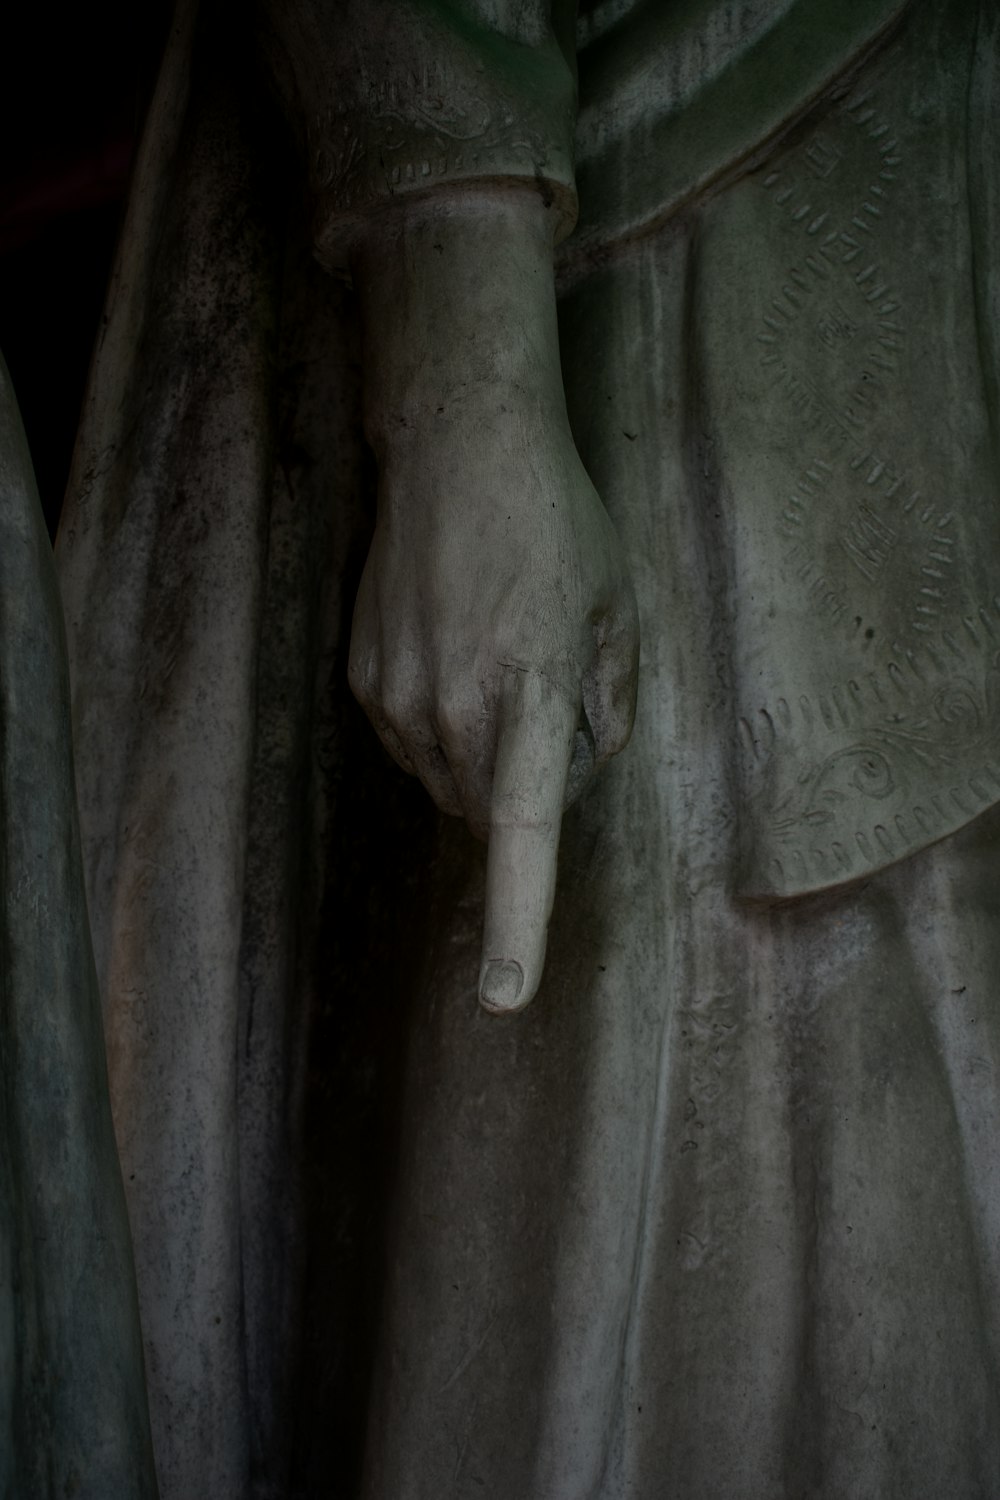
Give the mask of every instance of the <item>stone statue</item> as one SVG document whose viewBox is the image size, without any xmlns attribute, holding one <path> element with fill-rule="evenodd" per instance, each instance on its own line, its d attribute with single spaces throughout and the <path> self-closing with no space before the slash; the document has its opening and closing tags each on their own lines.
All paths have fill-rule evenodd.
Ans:
<svg viewBox="0 0 1000 1500">
<path fill-rule="evenodd" d="M 135 1283 L 124 1198 L 113 1133 L 97 990 L 90 941 L 74 792 L 65 643 L 51 554 L 21 422 L 6 366 L 0 358 L 0 860 L 2 983 L 0 987 L 0 1097 L 3 1105 L 0 1159 L 0 1496 L 114 1495 L 156 1500 Z"/>
<path fill-rule="evenodd" d="M 977 0 L 602 2 L 574 8 L 526 0 L 270 0 L 256 25 L 194 1 L 181 5 L 150 117 L 87 399 L 57 556 L 68 634 L 83 849 L 115 1122 L 133 1236 L 160 1494 L 534 1497 L 983 1496 L 1000 1490 L 997 1352 L 998 895 L 997 309 L 997 15 Z M 348 674 L 387 749 L 456 819 L 440 819 L 377 752 L 343 687 Z M 584 785 L 629 733 L 635 647 L 633 585 L 643 646 L 630 749 Z M 568 790 L 547 959 L 556 831 Z M 557 252 L 559 380 L 549 256 Z"/>
</svg>

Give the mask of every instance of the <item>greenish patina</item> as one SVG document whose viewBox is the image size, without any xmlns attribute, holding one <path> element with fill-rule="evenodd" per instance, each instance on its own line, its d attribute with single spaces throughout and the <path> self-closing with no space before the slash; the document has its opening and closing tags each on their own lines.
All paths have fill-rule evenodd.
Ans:
<svg viewBox="0 0 1000 1500">
<path fill-rule="evenodd" d="M 134 1239 L 157 1465 L 163 1499 L 358 1493 L 375 1500 L 476 1495 L 553 1500 L 980 1497 L 1000 1493 L 1000 1005 L 998 363 L 998 23 L 995 7 L 975 0 L 598 1 L 577 17 L 579 109 L 572 166 L 572 8 L 527 0 L 263 5 L 259 44 L 223 10 L 182 4 L 144 141 L 83 419 L 57 559 L 67 624 L 84 866 L 108 1048 L 110 1088 Z M 539 980 L 562 787 L 620 743 L 629 722 L 631 617 L 621 555 L 637 600 L 642 646 L 633 740 L 566 812 L 544 977 L 533 1005 L 501 1022 L 475 1005 L 518 1009 Z M 345 688 L 349 661 L 355 688 L 392 755 L 493 843 L 493 866 L 457 819 L 438 819 L 379 753 Z M 69 786 L 66 733 L 36 771 Z M 12 1183 L 30 1138 L 9 1131 Z M 28 1347 L 21 1331 L 2 1348 L 7 1371 Z M 558 347 L 549 267 L 555 241 Z"/>
<path fill-rule="evenodd" d="M 125 1205 L 110 1113 L 99 999 L 90 942 L 74 787 L 64 630 L 52 558 L 17 405 L 5 365 L 0 359 L 0 1053 L 0 1493 L 8 1500 L 31 1496 L 125 1497 L 148 1500 L 156 1497 L 134 1276 Z"/>
</svg>

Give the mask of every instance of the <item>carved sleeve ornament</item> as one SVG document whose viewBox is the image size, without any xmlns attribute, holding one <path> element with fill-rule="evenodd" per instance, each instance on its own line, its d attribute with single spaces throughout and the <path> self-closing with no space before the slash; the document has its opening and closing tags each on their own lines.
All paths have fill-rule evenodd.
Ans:
<svg viewBox="0 0 1000 1500">
<path fill-rule="evenodd" d="M 265 49 L 292 118 L 302 123 L 317 255 L 326 266 L 342 264 L 353 233 L 371 212 L 400 196 L 491 180 L 523 180 L 537 187 L 557 213 L 556 238 L 568 235 L 577 218 L 572 158 L 576 92 L 574 75 L 547 22 L 548 4 L 517 5 L 518 24 L 503 22 L 504 6 L 490 6 L 490 18 L 479 18 L 477 6 L 438 0 L 347 0 L 335 6 L 316 0 L 273 1 L 265 31 Z"/>
</svg>

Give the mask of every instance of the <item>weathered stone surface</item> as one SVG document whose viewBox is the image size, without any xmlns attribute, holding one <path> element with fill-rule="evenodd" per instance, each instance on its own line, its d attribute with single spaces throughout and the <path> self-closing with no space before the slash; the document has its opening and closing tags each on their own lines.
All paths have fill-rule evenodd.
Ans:
<svg viewBox="0 0 1000 1500">
<path fill-rule="evenodd" d="M 935 14 L 915 9 L 896 39 L 823 109 L 801 124 L 789 144 L 708 206 L 700 217 L 695 319 L 700 331 L 697 368 L 704 388 L 703 462 L 712 471 L 727 548 L 737 704 L 744 741 L 740 889 L 745 896 L 786 896 L 854 880 L 953 831 L 1000 797 L 1000 598 L 996 588 L 1000 538 L 993 425 L 991 295 L 996 266 L 977 252 L 997 189 L 981 165 L 994 137 L 977 96 L 976 7 L 956 6 Z"/>
<path fill-rule="evenodd" d="M 134 1277 L 125 1205 L 111 1122 L 99 1001 L 92 958 L 74 790 L 65 641 L 51 552 L 18 410 L 6 367 L 0 359 L 0 1495 L 14 1497 L 156 1500 Z"/>
<path fill-rule="evenodd" d="M 69 612 L 86 862 L 112 1051 L 112 1084 L 137 1246 L 164 1495 L 362 1492 L 376 1500 L 469 1495 L 714 1500 L 714 1496 L 979 1497 L 1000 1492 L 998 1399 L 998 853 L 996 751 L 997 15 L 975 3 L 603 4 L 581 17 L 580 232 L 561 249 L 561 357 L 573 438 L 622 542 L 638 599 L 643 645 L 634 740 L 567 815 L 545 978 L 533 1007 L 500 1025 L 476 1007 L 486 860 L 468 832 L 410 799 L 346 696 L 348 616 L 374 518 L 361 411 L 380 456 L 382 509 L 450 477 L 553 469 L 544 443 L 501 442 L 488 421 L 468 463 L 446 465 L 424 429 L 455 399 L 455 307 L 427 317 L 434 248 L 434 187 L 389 204 L 365 146 L 362 195 L 383 227 L 355 260 L 367 329 L 348 290 L 321 282 L 267 158 L 241 58 L 176 33 L 86 419 L 60 565 Z M 530 54 L 542 6 L 469 0 L 453 10 L 488 75 L 494 31 Z M 392 715 L 370 694 L 383 735 L 447 802 L 442 743 L 400 693 Z M 491 318 L 481 341 L 507 374 L 503 282 L 480 224 L 452 281 L 458 307 L 481 271 Z M 361 401 L 358 358 L 404 329 L 402 357 Z M 404 639 L 379 667 L 406 688 L 434 657 L 424 642 Z M 358 230 L 354 206 L 331 194 L 320 250 Z M 385 413 L 418 417 L 419 443 L 387 443 Z M 403 552 L 443 558 L 453 531 L 430 529 Z M 380 630 L 407 589 L 375 588 Z M 426 102 L 422 75 L 403 88 L 404 114 Z M 421 5 L 392 7 L 420 37 Z"/>
</svg>

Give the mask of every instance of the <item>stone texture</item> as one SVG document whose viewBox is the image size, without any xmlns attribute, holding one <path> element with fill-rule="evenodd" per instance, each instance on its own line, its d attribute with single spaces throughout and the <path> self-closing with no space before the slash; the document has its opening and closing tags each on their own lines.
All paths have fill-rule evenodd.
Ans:
<svg viewBox="0 0 1000 1500">
<path fill-rule="evenodd" d="M 475 1007 L 486 877 L 484 852 L 458 823 L 437 819 L 380 753 L 346 694 L 348 616 L 372 526 L 373 477 L 360 441 L 359 332 L 351 293 L 323 281 L 240 97 L 240 57 L 231 75 L 179 26 L 122 262 L 88 411 L 60 562 L 69 615 L 86 863 L 112 1046 L 112 1084 L 133 1212 L 163 1494 L 317 1494 L 336 1484 L 378 1500 L 475 1494 L 606 1500 L 757 1496 L 985 1497 L 1000 1490 L 997 1396 L 997 821 L 992 783 L 996 447 L 996 16 L 974 3 L 689 6 L 671 43 L 667 7 L 591 6 L 582 21 L 581 232 L 561 250 L 561 347 L 572 434 L 623 544 L 639 602 L 643 647 L 634 741 L 567 814 L 546 975 L 534 1005 L 501 1024 Z M 487 67 L 489 25 L 528 25 L 537 6 L 461 6 Z"/>
<path fill-rule="evenodd" d="M 110 1114 L 99 1002 L 90 943 L 74 791 L 65 643 L 52 557 L 18 410 L 6 367 L 0 359 L 0 997 L 0 1495 L 60 1500 L 65 1496 L 156 1498 L 129 1232 Z"/>
</svg>

